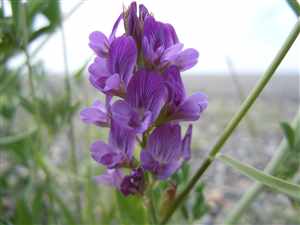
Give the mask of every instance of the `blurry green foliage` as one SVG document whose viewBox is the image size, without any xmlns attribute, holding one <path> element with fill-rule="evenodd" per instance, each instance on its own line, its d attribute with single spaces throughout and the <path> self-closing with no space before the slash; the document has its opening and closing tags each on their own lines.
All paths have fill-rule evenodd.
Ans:
<svg viewBox="0 0 300 225">
<path fill-rule="evenodd" d="M 69 100 L 66 95 L 60 96 L 53 95 L 49 98 L 45 97 L 44 98 L 38 97 L 34 101 L 28 98 L 20 97 L 21 104 L 27 111 L 33 115 L 39 114 L 39 122 L 42 122 L 49 130 L 50 134 L 54 134 L 59 132 L 59 130 L 63 128 L 69 120 L 77 110 L 79 106 L 79 102 L 72 104 Z"/>
<path fill-rule="evenodd" d="M 298 120 L 294 130 L 292 126 L 287 123 L 281 123 L 281 126 L 285 135 L 285 137 L 289 145 L 289 148 L 287 152 L 284 156 L 276 170 L 274 174 L 276 176 L 283 179 L 291 179 L 296 175 L 299 170 L 300 166 L 300 120 Z M 283 127 L 282 124 L 286 124 Z"/>
<path fill-rule="evenodd" d="M 205 184 L 201 183 L 196 187 L 195 192 L 195 197 L 193 201 L 192 211 L 192 215 L 194 220 L 198 220 L 199 219 L 206 214 L 209 210 L 208 204 L 206 202 L 204 195 L 204 185 Z"/>
<path fill-rule="evenodd" d="M 148 221 L 145 207 L 144 207 L 142 199 L 136 196 L 132 196 L 124 197 L 120 192 L 116 192 L 116 196 L 118 207 L 118 211 L 120 216 L 120 220 L 119 223 L 122 224 L 126 225 L 139 224 L 147 224 L 147 220 Z"/>
<path fill-rule="evenodd" d="M 11 57 L 22 50 L 24 38 L 23 29 L 25 29 L 28 34 L 28 42 L 29 44 L 41 36 L 48 33 L 53 32 L 55 28 L 59 25 L 61 18 L 59 7 L 59 1 L 53 0 L 29 0 L 25 5 L 22 1 L 14 0 L 9 0 L 9 6 L 12 11 L 12 16 L 0 16 L 0 60 L 1 64 L 4 63 Z M 41 27 L 35 28 L 35 21 L 39 15 L 44 16 L 48 20 L 48 24 Z M 21 19 L 22 13 L 25 13 L 26 20 Z M 3 12 L 5 8 L 1 7 L 0 11 Z M 22 12 L 23 8 L 24 7 L 25 12 Z"/>
</svg>

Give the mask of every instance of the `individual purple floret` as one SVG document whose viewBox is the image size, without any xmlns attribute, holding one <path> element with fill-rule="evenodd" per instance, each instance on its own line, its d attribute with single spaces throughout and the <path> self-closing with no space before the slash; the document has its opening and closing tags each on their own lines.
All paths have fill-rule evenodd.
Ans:
<svg viewBox="0 0 300 225">
<path fill-rule="evenodd" d="M 93 63 L 89 67 L 90 77 L 90 81 L 94 87 L 101 91 L 112 95 L 123 96 L 126 92 L 127 86 L 133 73 L 137 58 L 137 50 L 135 42 L 132 37 L 127 37 L 123 36 L 115 39 L 110 45 L 107 57 L 96 57 Z"/>
<path fill-rule="evenodd" d="M 147 130 L 148 127 L 155 121 L 159 114 L 162 108 L 165 103 L 166 97 L 166 90 L 164 84 L 163 78 L 159 73 L 143 70 L 136 73 L 131 80 L 128 86 L 128 91 L 125 100 L 120 100 L 115 103 L 112 107 L 112 115 L 117 122 L 125 127 L 133 129 L 138 133 L 141 133 Z"/>
<path fill-rule="evenodd" d="M 135 144 L 135 133 L 129 130 L 124 129 L 117 124 L 112 121 L 111 126 L 109 140 L 109 145 L 100 140 L 95 142 L 91 146 L 91 155 L 94 160 L 110 169 L 119 167 L 125 165 L 130 165 L 131 163 L 134 148 Z"/>
<path fill-rule="evenodd" d="M 179 42 L 176 32 L 172 25 L 156 21 L 153 16 L 149 16 L 145 19 L 144 26 L 144 34 L 142 44 L 143 51 L 144 55 L 145 63 L 149 65 L 153 68 L 163 69 L 171 65 L 176 65 L 180 71 L 183 71 L 193 67 L 197 63 L 198 57 L 198 52 L 194 49 L 187 49 L 182 52 L 183 44 Z"/>
<path fill-rule="evenodd" d="M 189 97 L 186 96 L 185 89 L 178 68 L 175 66 L 170 66 L 165 72 L 163 76 L 165 80 L 165 84 L 167 88 L 168 92 L 168 98 L 167 103 L 164 109 L 163 115 L 163 120 L 168 122 L 171 121 L 194 121 L 199 119 L 201 114 L 206 108 L 208 104 L 208 100 L 207 96 L 203 93 L 199 92 L 194 94 Z"/>
<path fill-rule="evenodd" d="M 110 121 L 107 109 L 107 107 L 98 100 L 96 100 L 92 105 L 91 107 L 88 107 L 84 109 L 80 112 L 80 116 L 82 121 L 88 124 L 93 124 L 99 126 L 105 127 L 109 126 L 109 121 Z"/>
<path fill-rule="evenodd" d="M 190 154 L 190 141 L 188 140 L 191 136 L 192 129 L 190 127 L 187 133 L 181 141 L 181 129 L 178 124 L 174 125 L 169 124 L 165 124 L 155 129 L 149 138 L 146 147 L 142 150 L 141 155 L 141 159 L 142 167 L 146 170 L 151 172 L 159 179 L 165 179 L 172 175 L 181 165 L 184 158 L 188 159 Z"/>
</svg>

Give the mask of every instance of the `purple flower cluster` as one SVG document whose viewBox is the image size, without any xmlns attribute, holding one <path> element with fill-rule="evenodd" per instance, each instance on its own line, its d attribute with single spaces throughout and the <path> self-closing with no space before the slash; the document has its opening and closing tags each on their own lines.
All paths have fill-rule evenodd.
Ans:
<svg viewBox="0 0 300 225">
<path fill-rule="evenodd" d="M 194 49 L 183 49 L 183 44 L 179 42 L 177 35 L 172 25 L 156 21 L 144 6 L 139 4 L 139 11 L 134 1 L 128 9 L 121 14 L 115 23 L 109 37 L 98 31 L 91 33 L 89 39 L 89 45 L 96 55 L 94 62 L 89 66 L 90 82 L 96 89 L 105 94 L 107 100 L 104 104 L 97 100 L 91 107 L 86 108 L 81 111 L 81 118 L 84 122 L 102 127 L 110 127 L 108 144 L 100 140 L 91 145 L 91 155 L 94 160 L 107 168 L 106 172 L 100 176 L 96 177 L 97 181 L 116 187 L 126 196 L 130 194 L 143 194 L 145 187 L 144 173 L 148 172 L 152 173 L 156 179 L 166 179 L 179 169 L 183 162 L 190 159 L 190 148 L 192 133 L 192 125 L 190 125 L 182 138 L 180 122 L 198 120 L 203 110 L 207 107 L 208 101 L 206 95 L 199 92 L 187 97 L 180 73 L 194 66 L 198 59 L 198 52 Z M 123 21 L 125 30 L 123 35 L 116 37 L 116 31 L 121 21 Z M 134 151 L 140 145 L 140 154 Z"/>
</svg>

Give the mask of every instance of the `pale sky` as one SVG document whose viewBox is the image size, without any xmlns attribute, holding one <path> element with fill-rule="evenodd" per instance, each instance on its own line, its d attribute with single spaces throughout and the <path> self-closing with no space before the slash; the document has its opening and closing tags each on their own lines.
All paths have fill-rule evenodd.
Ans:
<svg viewBox="0 0 300 225">
<path fill-rule="evenodd" d="M 224 1 L 194 0 L 146 0 L 137 2 L 142 3 L 153 13 L 157 20 L 170 23 L 175 27 L 178 37 L 185 46 L 197 49 L 200 53 L 199 62 L 190 72 L 195 73 L 211 73 L 215 72 L 228 73 L 228 69 L 225 60 L 227 55 L 231 58 L 238 73 L 257 72 L 264 71 L 284 41 L 296 21 L 295 16 L 284 0 L 228 0 Z M 131 1 L 123 0 L 82 0 L 82 5 L 65 24 L 69 67 L 72 72 L 77 69 L 93 54 L 88 45 L 88 36 L 92 31 L 99 30 L 109 35 L 113 24 L 125 5 L 129 5 Z M 57 33 L 40 53 L 37 58 L 43 60 L 47 69 L 56 73 L 62 73 L 64 69 L 61 38 L 61 33 Z M 292 71 L 296 73 L 300 71 L 300 38 L 290 51 L 280 67 L 278 72 Z M 65 14 L 75 5 L 77 1 L 61 0 L 62 9 Z"/>
</svg>

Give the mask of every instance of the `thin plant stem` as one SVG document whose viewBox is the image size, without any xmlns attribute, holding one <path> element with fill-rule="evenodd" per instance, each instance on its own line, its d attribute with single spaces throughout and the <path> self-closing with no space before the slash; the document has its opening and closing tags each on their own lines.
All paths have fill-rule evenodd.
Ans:
<svg viewBox="0 0 300 225">
<path fill-rule="evenodd" d="M 67 101 L 70 105 L 72 101 L 72 92 L 71 85 L 69 68 L 68 64 L 67 51 L 66 41 L 63 23 L 61 22 L 60 24 L 62 39 L 63 56 L 64 60 L 65 80 L 66 93 Z M 73 172 L 77 177 L 78 174 L 78 162 L 76 154 L 76 145 L 74 127 L 73 121 L 71 116 L 69 116 L 68 121 L 69 122 L 68 137 L 70 142 L 71 154 L 71 165 Z M 74 197 L 76 208 L 77 214 L 80 222 L 81 220 L 81 207 L 80 192 L 80 188 L 78 182 L 74 182 L 73 187 L 74 185 Z"/>
<path fill-rule="evenodd" d="M 213 147 L 209 154 L 187 185 L 185 189 L 179 194 L 174 203 L 167 212 L 163 219 L 161 220 L 161 224 L 166 224 L 172 215 L 179 206 L 182 203 L 201 177 L 212 163 L 217 155 L 220 151 L 223 146 L 249 110 L 262 91 L 269 81 L 280 64 L 295 41 L 300 31 L 300 20 L 298 20 L 294 27 L 288 36 L 285 42 L 263 75 L 241 106 L 239 110 L 233 117 L 226 127 L 221 136 Z"/>
<path fill-rule="evenodd" d="M 245 211 L 262 191 L 263 191 L 264 185 L 258 182 L 256 182 L 243 196 L 230 213 L 228 217 L 226 218 L 225 219 L 224 224 L 237 224 L 239 220 Z M 266 167 L 264 171 L 268 174 L 274 175 L 283 158 L 290 152 L 290 147 L 286 140 L 284 139 L 283 139 L 278 147 L 277 151 L 276 149 L 276 154 L 268 164 Z M 292 124 L 295 130 L 300 130 L 300 108 Z M 295 146 L 295 149 L 300 148 L 300 140 L 298 140 Z"/>
<path fill-rule="evenodd" d="M 37 135 L 41 135 L 39 133 L 40 128 L 39 123 L 39 117 L 38 103 L 37 99 L 34 85 L 33 70 L 31 65 L 30 56 L 28 50 L 28 32 L 27 28 L 26 11 L 26 4 L 22 2 L 19 6 L 21 28 L 22 38 L 20 42 L 20 46 L 23 51 L 25 55 L 25 64 L 27 68 L 28 79 L 29 91 L 33 103 L 34 111 L 33 117 L 35 121 L 36 123 L 37 121 Z M 36 170 L 38 154 L 36 150 L 38 149 L 37 146 L 38 142 L 32 142 L 32 148 L 33 152 L 34 164 L 32 168 L 31 169 L 33 179 L 35 179 L 37 175 Z"/>
<path fill-rule="evenodd" d="M 158 220 L 156 210 L 154 204 L 153 194 L 153 190 L 154 182 L 155 182 L 151 176 L 149 178 L 149 185 L 147 189 L 145 198 L 144 200 L 148 209 L 151 221 L 151 224 L 155 225 L 158 224 Z"/>
</svg>

